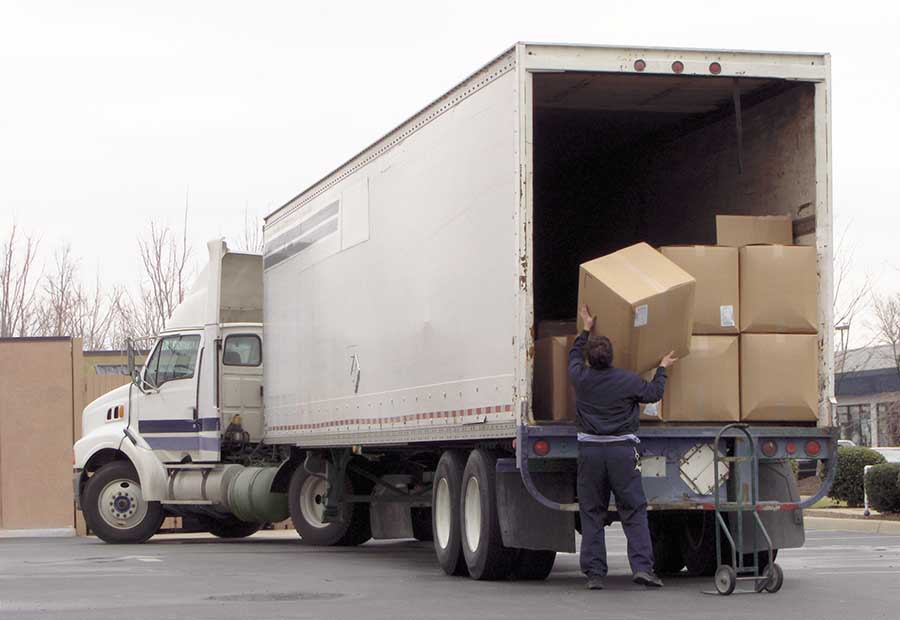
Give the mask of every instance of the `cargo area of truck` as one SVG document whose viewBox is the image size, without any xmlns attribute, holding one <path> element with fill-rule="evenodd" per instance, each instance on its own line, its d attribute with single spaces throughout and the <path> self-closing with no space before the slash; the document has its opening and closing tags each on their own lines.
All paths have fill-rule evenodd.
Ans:
<svg viewBox="0 0 900 620">
<path fill-rule="evenodd" d="M 574 319 L 576 308 L 579 264 L 643 240 L 655 246 L 675 244 L 715 244 L 715 214 L 787 214 L 794 218 L 795 243 L 815 243 L 815 192 L 814 87 L 813 83 L 764 79 L 564 72 L 533 74 L 533 296 L 536 336 L 542 321 Z"/>
</svg>

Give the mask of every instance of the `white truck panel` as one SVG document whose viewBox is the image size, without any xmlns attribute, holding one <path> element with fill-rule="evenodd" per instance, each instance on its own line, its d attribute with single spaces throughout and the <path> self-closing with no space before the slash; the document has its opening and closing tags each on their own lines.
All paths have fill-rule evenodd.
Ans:
<svg viewBox="0 0 900 620">
<path fill-rule="evenodd" d="M 437 429 L 441 438 L 511 436 L 514 426 L 515 343 L 518 265 L 516 232 L 512 222 L 517 205 L 515 72 L 507 71 L 478 86 L 478 97 L 461 97 L 370 164 L 362 166 L 290 213 L 271 222 L 266 231 L 265 303 L 266 433 L 269 441 L 299 441 L 313 446 L 322 437 L 333 443 L 345 432 L 349 443 L 425 440 Z"/>
</svg>

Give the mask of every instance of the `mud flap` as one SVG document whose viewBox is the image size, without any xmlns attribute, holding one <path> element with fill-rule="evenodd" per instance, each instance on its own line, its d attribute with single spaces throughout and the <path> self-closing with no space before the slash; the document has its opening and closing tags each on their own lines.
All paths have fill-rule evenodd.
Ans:
<svg viewBox="0 0 900 620">
<path fill-rule="evenodd" d="M 761 501 L 775 501 L 791 503 L 799 503 L 801 499 L 790 461 L 761 462 L 759 466 L 759 492 Z M 802 509 L 786 511 L 760 511 L 760 517 L 771 539 L 774 549 L 799 548 L 805 544 L 805 534 Z M 753 533 L 756 528 L 752 515 L 743 515 L 744 539 L 744 553 L 766 550 L 767 546 L 763 535 L 757 535 L 755 550 Z M 735 531 L 735 524 L 730 528 Z"/>
<path fill-rule="evenodd" d="M 552 550 L 571 553 L 575 551 L 574 522 L 574 513 L 554 510 L 541 505 L 531 497 L 523 483 L 520 474 L 515 472 L 496 473 L 496 488 L 499 519 L 503 543 L 507 547 L 540 550 Z M 531 473 L 536 486 L 549 498 L 560 503 L 574 502 L 575 479 L 573 474 L 560 472 L 544 473 Z"/>
</svg>

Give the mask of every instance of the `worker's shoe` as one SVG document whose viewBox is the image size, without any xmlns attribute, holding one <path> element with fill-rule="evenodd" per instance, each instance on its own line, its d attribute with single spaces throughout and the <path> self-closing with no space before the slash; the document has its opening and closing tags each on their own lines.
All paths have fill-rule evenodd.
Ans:
<svg viewBox="0 0 900 620">
<path fill-rule="evenodd" d="M 653 573 L 650 573 L 642 571 L 638 571 L 633 576 L 633 582 L 640 585 L 659 588 L 663 587 L 663 583 L 661 579 Z"/>
<path fill-rule="evenodd" d="M 588 578 L 587 589 L 592 590 L 601 590 L 605 588 L 604 578 L 599 576 L 592 576 Z"/>
</svg>

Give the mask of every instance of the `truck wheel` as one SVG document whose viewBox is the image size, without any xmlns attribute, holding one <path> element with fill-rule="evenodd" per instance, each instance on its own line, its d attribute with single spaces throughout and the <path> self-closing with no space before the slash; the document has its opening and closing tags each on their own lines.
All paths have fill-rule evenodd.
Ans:
<svg viewBox="0 0 900 620">
<path fill-rule="evenodd" d="M 716 533 L 715 514 L 711 511 L 694 511 L 684 516 L 680 539 L 680 545 L 683 559 L 689 573 L 695 576 L 713 576 L 717 571 L 715 537 Z"/>
<path fill-rule="evenodd" d="M 435 554 L 442 569 L 447 575 L 466 575 L 468 571 L 462 551 L 460 507 L 462 477 L 465 465 L 464 456 L 461 452 L 451 450 L 443 453 L 436 468 L 434 477 L 432 507 L 432 525 Z"/>
<path fill-rule="evenodd" d="M 164 512 L 160 503 L 156 501 L 150 502 L 143 499 L 138 477 L 132 465 L 126 461 L 113 461 L 103 466 L 91 476 L 85 487 L 81 501 L 85 521 L 90 530 L 107 543 L 143 543 L 153 536 L 159 529 L 164 519 Z"/>
<path fill-rule="evenodd" d="M 503 546 L 497 507 L 495 486 L 496 458 L 492 453 L 479 449 L 470 453 L 462 478 L 462 497 L 460 507 L 462 526 L 462 548 L 470 576 L 477 580 L 496 580 L 506 578 L 511 572 L 515 551 Z"/>
<path fill-rule="evenodd" d="M 429 542 L 433 541 L 432 512 L 431 508 L 423 507 L 415 507 L 410 509 L 411 520 L 412 524 L 413 535 L 416 540 L 424 542 Z"/>
<path fill-rule="evenodd" d="M 211 518 L 205 522 L 209 532 L 217 537 L 225 539 L 237 539 L 247 537 L 255 533 L 261 528 L 262 524 L 242 521 L 233 516 L 222 519 L 215 519 Z"/>
<path fill-rule="evenodd" d="M 550 550 L 541 550 L 519 549 L 514 562 L 511 574 L 512 578 L 518 580 L 545 580 L 550 574 L 554 565 L 557 552 Z"/>
<path fill-rule="evenodd" d="M 684 568 L 685 564 L 681 549 L 680 538 L 683 528 L 679 515 L 665 512 L 661 513 L 649 512 L 649 527 L 653 546 L 655 571 L 659 574 L 677 574 Z"/>
<path fill-rule="evenodd" d="M 293 524 L 304 544 L 319 546 L 354 546 L 366 542 L 371 536 L 368 505 L 363 504 L 345 503 L 339 508 L 339 520 L 332 522 L 323 522 L 325 493 L 327 485 L 324 477 L 313 475 L 300 465 L 292 475 L 288 491 L 289 510 Z M 352 487 L 349 477 L 345 477 L 345 492 L 352 493 Z"/>
</svg>

